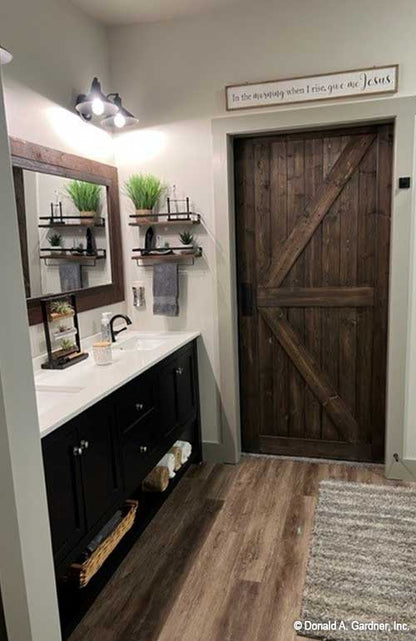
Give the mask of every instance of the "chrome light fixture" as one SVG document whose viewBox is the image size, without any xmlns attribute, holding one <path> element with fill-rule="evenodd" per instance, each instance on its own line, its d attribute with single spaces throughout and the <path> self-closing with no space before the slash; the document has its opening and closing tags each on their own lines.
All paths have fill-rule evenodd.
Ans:
<svg viewBox="0 0 416 641">
<path fill-rule="evenodd" d="M 0 45 L 0 65 L 4 65 L 10 63 L 13 57 L 11 53 Z"/>
<path fill-rule="evenodd" d="M 118 109 L 118 111 L 115 115 L 104 118 L 102 122 L 102 126 L 108 129 L 115 131 L 137 124 L 139 121 L 132 113 L 122 106 L 122 101 L 120 96 L 117 92 L 116 94 L 109 94 L 109 98 L 114 102 Z"/>
<path fill-rule="evenodd" d="M 110 101 L 106 95 L 101 91 L 101 84 L 98 79 L 99 78 L 94 77 L 88 94 L 80 94 L 77 98 L 75 108 L 83 119 L 90 122 L 94 116 L 99 117 L 107 117 L 117 114 L 118 109 L 114 103 Z"/>
<path fill-rule="evenodd" d="M 125 127 L 137 124 L 138 120 L 133 114 L 123 107 L 120 95 L 117 93 L 104 94 L 101 88 L 101 84 L 96 76 L 92 82 L 90 90 L 88 94 L 80 94 L 77 98 L 75 108 L 81 117 L 88 122 L 92 122 L 112 131 L 119 131 Z"/>
</svg>

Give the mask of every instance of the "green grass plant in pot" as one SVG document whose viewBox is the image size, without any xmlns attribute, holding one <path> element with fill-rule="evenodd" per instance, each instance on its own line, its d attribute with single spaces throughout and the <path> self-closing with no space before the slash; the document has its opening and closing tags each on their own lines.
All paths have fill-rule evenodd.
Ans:
<svg viewBox="0 0 416 641">
<path fill-rule="evenodd" d="M 80 213 L 80 221 L 82 225 L 93 225 L 95 221 L 100 206 L 101 196 L 101 186 L 96 184 L 77 180 L 72 180 L 67 187 L 67 192 L 75 206 Z"/>
<path fill-rule="evenodd" d="M 141 216 L 140 222 L 147 224 L 151 224 L 157 220 L 155 217 L 150 217 L 150 215 L 158 204 L 162 195 L 166 188 L 158 177 L 150 174 L 132 174 L 125 183 L 125 189 L 126 193 L 133 203 L 136 211 L 136 215 Z"/>
</svg>

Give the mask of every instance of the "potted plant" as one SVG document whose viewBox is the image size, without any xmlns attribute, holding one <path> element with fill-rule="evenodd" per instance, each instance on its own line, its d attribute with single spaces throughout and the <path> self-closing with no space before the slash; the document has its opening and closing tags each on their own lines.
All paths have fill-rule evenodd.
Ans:
<svg viewBox="0 0 416 641">
<path fill-rule="evenodd" d="M 53 233 L 48 236 L 48 241 L 51 247 L 52 248 L 56 249 L 61 248 L 62 251 L 63 247 L 63 241 L 62 236 L 58 233 Z M 66 253 L 63 251 L 59 252 L 62 253 Z"/>
<path fill-rule="evenodd" d="M 80 213 L 80 221 L 82 225 L 93 225 L 100 205 L 101 193 L 101 186 L 96 184 L 77 180 L 72 180 L 67 187 L 67 192 Z"/>
<path fill-rule="evenodd" d="M 55 351 L 54 355 L 59 358 L 66 356 L 75 351 L 76 351 L 77 347 L 75 343 L 70 339 L 64 338 L 59 341 L 59 345 L 60 349 L 56 352 Z"/>
<path fill-rule="evenodd" d="M 140 221 L 147 224 L 151 224 L 155 222 L 155 218 L 150 217 L 146 220 L 145 216 L 149 216 L 158 203 L 165 188 L 161 181 L 156 176 L 149 174 L 133 174 L 125 183 L 125 189 L 128 196 L 133 203 L 138 216 L 143 216 Z"/>
<path fill-rule="evenodd" d="M 183 247 L 181 251 L 181 254 L 193 254 L 194 252 L 194 237 L 190 232 L 186 231 L 183 232 L 179 234 L 180 241 Z"/>
<path fill-rule="evenodd" d="M 71 254 L 76 255 L 83 256 L 84 254 L 84 246 L 83 242 L 81 242 L 79 243 L 71 249 Z"/>
<path fill-rule="evenodd" d="M 74 310 L 70 303 L 64 300 L 58 300 L 60 301 L 55 301 L 50 304 L 49 311 L 49 316 L 51 321 L 55 321 L 64 317 L 73 316 L 74 314 Z"/>
</svg>

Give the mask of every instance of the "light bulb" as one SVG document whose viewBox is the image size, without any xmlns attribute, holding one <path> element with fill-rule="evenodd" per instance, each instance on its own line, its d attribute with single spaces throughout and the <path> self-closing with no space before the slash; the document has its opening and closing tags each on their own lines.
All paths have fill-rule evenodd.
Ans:
<svg viewBox="0 0 416 641">
<path fill-rule="evenodd" d="M 117 128 L 121 128 L 125 126 L 126 122 L 126 120 L 124 116 L 120 113 L 117 113 L 114 118 L 114 124 Z"/>
<path fill-rule="evenodd" d="M 94 98 L 96 99 L 93 99 L 91 108 L 93 113 L 98 116 L 103 114 L 104 112 L 104 105 L 103 101 L 99 98 Z"/>
</svg>

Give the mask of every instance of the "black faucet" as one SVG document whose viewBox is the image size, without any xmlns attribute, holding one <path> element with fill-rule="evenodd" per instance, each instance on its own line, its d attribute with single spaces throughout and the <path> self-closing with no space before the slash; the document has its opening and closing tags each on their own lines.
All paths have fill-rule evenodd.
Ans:
<svg viewBox="0 0 416 641">
<path fill-rule="evenodd" d="M 131 319 L 126 315 L 122 314 L 115 314 L 111 319 L 109 323 L 112 343 L 113 342 L 115 342 L 118 334 L 126 330 L 127 330 L 127 326 L 131 325 L 132 323 Z M 113 325 L 115 320 L 119 319 L 120 318 L 125 320 L 127 325 L 119 330 L 114 330 Z"/>
</svg>

